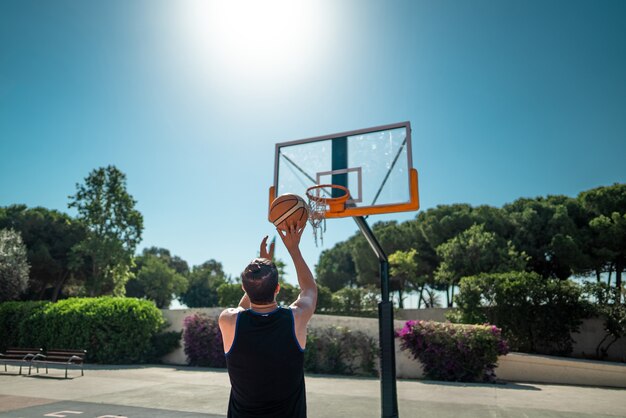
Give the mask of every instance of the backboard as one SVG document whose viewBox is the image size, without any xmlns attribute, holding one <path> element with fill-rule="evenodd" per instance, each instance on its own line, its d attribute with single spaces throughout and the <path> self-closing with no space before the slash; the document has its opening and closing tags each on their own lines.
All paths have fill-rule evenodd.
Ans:
<svg viewBox="0 0 626 418">
<path fill-rule="evenodd" d="M 270 189 L 269 203 L 282 194 L 293 193 L 306 198 L 306 191 L 311 185 L 332 184 L 349 188 L 350 196 L 343 211 L 327 211 L 325 218 L 349 217 L 417 210 L 419 206 L 417 171 L 412 167 L 411 130 L 409 121 L 394 124 L 275 144 L 274 184 Z M 325 192 L 331 198 L 342 190 L 328 188 Z"/>
</svg>

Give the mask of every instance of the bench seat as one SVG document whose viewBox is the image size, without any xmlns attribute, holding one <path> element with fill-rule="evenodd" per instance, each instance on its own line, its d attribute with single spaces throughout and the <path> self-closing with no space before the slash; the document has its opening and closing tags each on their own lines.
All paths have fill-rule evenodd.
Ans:
<svg viewBox="0 0 626 418">
<path fill-rule="evenodd" d="M 79 367 L 81 371 L 81 376 L 84 376 L 84 368 L 83 370 L 84 359 L 86 355 L 86 350 L 53 349 L 50 350 L 46 350 L 46 354 L 37 354 L 31 361 L 31 367 L 34 365 L 39 373 L 39 366 L 46 368 L 46 374 L 48 374 L 48 367 L 54 367 L 65 368 L 65 378 L 68 378 L 68 367 Z"/>
<path fill-rule="evenodd" d="M 7 364 L 11 364 L 19 366 L 19 374 L 21 375 L 23 366 L 30 365 L 31 361 L 38 355 L 42 354 L 42 348 L 17 348 L 13 347 L 7 349 L 4 353 L 0 353 L 0 363 L 4 363 L 5 372 L 9 371 L 7 370 Z M 30 366 L 29 368 L 29 375 L 30 373 Z"/>
</svg>

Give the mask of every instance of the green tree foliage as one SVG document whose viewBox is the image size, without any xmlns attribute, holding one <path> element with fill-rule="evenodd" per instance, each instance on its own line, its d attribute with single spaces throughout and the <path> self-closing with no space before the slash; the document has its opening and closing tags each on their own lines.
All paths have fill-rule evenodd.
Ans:
<svg viewBox="0 0 626 418">
<path fill-rule="evenodd" d="M 86 229 L 82 223 L 61 212 L 40 207 L 28 208 L 24 205 L 13 205 L 5 208 L 0 208 L 0 228 L 10 228 L 19 231 L 27 248 L 28 261 L 31 267 L 30 274 L 29 286 L 24 297 L 28 299 L 50 299 L 55 302 L 68 284 L 84 280 L 86 273 L 82 260 L 74 253 L 73 248 L 86 238 Z"/>
<path fill-rule="evenodd" d="M 178 256 L 170 254 L 172 253 L 167 249 L 153 246 L 148 248 L 144 248 L 142 252 L 142 256 L 154 256 L 158 258 L 164 262 L 170 268 L 174 270 L 181 275 L 186 276 L 190 273 L 189 267 L 187 262 Z M 136 260 L 136 263 L 140 268 L 139 263 L 140 261 Z"/>
<path fill-rule="evenodd" d="M 435 277 L 441 262 L 441 256 L 436 252 L 439 246 L 449 241 L 476 224 L 485 226 L 485 230 L 503 237 L 510 233 L 511 227 L 509 220 L 501 209 L 484 205 L 475 208 L 467 204 L 454 204 L 450 205 L 441 205 L 419 213 L 414 220 L 406 222 L 403 227 L 409 231 L 409 247 L 417 250 L 416 259 L 418 270 L 418 275 L 428 287 L 427 294 L 434 297 L 424 301 L 428 305 L 432 302 L 436 302 L 433 292 L 445 290 L 449 305 L 452 300 L 451 296 L 454 288 L 454 281 L 442 280 Z"/>
<path fill-rule="evenodd" d="M 577 268 L 582 256 L 582 247 L 580 239 L 580 227 L 585 223 L 583 210 L 577 200 L 564 196 L 549 196 L 545 198 L 539 197 L 533 199 L 523 198 L 503 207 L 514 227 L 513 232 L 510 238 L 517 249 L 530 256 L 528 268 L 547 278 L 552 277 L 563 280 L 569 278 Z"/>
<path fill-rule="evenodd" d="M 189 284 L 187 290 L 179 296 L 179 300 L 187 306 L 191 308 L 196 307 L 213 307 L 219 305 L 219 298 L 217 289 L 222 285 L 228 283 L 229 280 L 224 273 L 222 264 L 212 258 L 201 265 L 193 267 L 188 280 Z"/>
<path fill-rule="evenodd" d="M 336 244 L 333 248 L 322 251 L 318 263 L 315 268 L 317 282 L 327 287 L 333 292 L 347 286 L 350 287 L 356 285 L 356 272 L 351 249 L 349 242 L 341 242 Z"/>
<path fill-rule="evenodd" d="M 165 261 L 153 255 L 141 256 L 142 260 L 140 268 L 134 279 L 129 280 L 126 285 L 126 295 L 130 297 L 144 298 L 154 301 L 157 307 L 163 309 L 168 308 L 175 295 L 179 295 L 185 292 L 188 285 L 187 278 L 168 266 Z"/>
<path fill-rule="evenodd" d="M 130 271 L 136 246 L 140 242 L 143 229 L 143 218 L 140 212 L 135 209 L 136 202 L 126 190 L 126 175 L 114 166 L 92 170 L 83 184 L 77 184 L 77 193 L 70 197 L 69 207 L 78 209 L 78 218 L 89 228 L 86 238 L 75 247 L 76 252 L 87 258 L 90 268 L 90 274 L 85 283 L 85 289 L 88 295 L 93 296 L 110 294 L 121 295 L 125 292 L 125 284 L 131 277 Z"/>
<path fill-rule="evenodd" d="M 408 251 L 397 251 L 389 256 L 390 271 L 391 281 L 390 286 L 392 291 L 394 290 L 398 292 L 398 296 L 399 308 L 404 308 L 403 301 L 403 292 L 406 290 L 419 290 L 423 291 L 426 282 L 419 280 L 416 257 L 418 250 L 412 249 Z"/>
<path fill-rule="evenodd" d="M 417 230 L 421 233 L 432 249 L 436 249 L 440 245 L 455 237 L 476 223 L 476 219 L 472 214 L 472 207 L 467 204 L 455 204 L 451 205 L 438 205 L 438 206 L 419 213 L 416 218 Z"/>
<path fill-rule="evenodd" d="M 618 291 L 620 302 L 622 297 L 622 274 L 626 266 L 626 184 L 615 184 L 611 186 L 597 188 L 581 193 L 579 199 L 590 214 L 589 224 L 591 241 L 596 245 L 587 252 L 594 266 L 609 264 L 616 274 L 616 287 Z"/>
<path fill-rule="evenodd" d="M 279 278 L 280 290 L 276 297 L 278 304 L 284 306 L 288 306 L 295 302 L 300 294 L 300 290 L 299 286 L 293 285 Z"/>
<path fill-rule="evenodd" d="M 241 283 L 223 283 L 217 288 L 218 300 L 218 306 L 225 308 L 238 306 L 239 303 L 244 294 L 244 292 L 241 286 Z"/>
<path fill-rule="evenodd" d="M 486 231 L 484 225 L 473 225 L 455 237 L 437 247 L 437 253 L 442 261 L 436 273 L 436 279 L 449 285 L 452 290 L 457 286 L 461 278 L 482 273 L 491 273 L 521 270 L 525 268 L 527 258 L 524 253 L 520 254 L 511 243 L 507 243 L 501 238 L 497 237 L 495 233 Z M 453 300 L 453 293 L 449 301 Z"/>
<path fill-rule="evenodd" d="M 7 229 L 0 229 L 0 302 L 15 300 L 26 290 L 28 283 L 29 265 L 27 261 L 26 250 L 19 233 L 13 230 Z"/>
<path fill-rule="evenodd" d="M 364 236 L 359 232 L 349 240 L 355 268 L 357 275 L 357 282 L 359 286 L 367 286 L 369 285 L 380 286 L 380 282 L 379 261 Z M 403 228 L 395 221 L 389 221 L 385 222 L 378 222 L 372 225 L 372 230 L 386 254 L 390 254 L 400 250 L 406 250 L 410 249 L 410 240 L 407 234 L 407 230 Z"/>
<path fill-rule="evenodd" d="M 328 287 L 318 284 L 317 286 L 318 290 L 318 294 L 316 310 L 318 312 L 324 312 L 332 310 L 332 293 Z"/>
</svg>

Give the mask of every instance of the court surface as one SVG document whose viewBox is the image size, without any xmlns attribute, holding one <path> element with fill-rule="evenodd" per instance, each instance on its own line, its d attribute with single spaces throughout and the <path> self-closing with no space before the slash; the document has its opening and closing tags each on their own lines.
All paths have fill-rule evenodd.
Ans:
<svg viewBox="0 0 626 418">
<path fill-rule="evenodd" d="M 229 390 L 228 374 L 221 370 L 174 366 L 88 366 L 83 377 L 75 370 L 70 370 L 70 379 L 63 379 L 63 370 L 51 369 L 49 375 L 17 376 L 18 368 L 9 366 L 9 373 L 0 372 L 0 417 L 23 418 L 39 417 L 144 418 L 178 417 L 185 418 L 210 418 L 225 417 Z M 398 384 L 398 397 L 400 417 L 477 417 L 533 418 L 538 417 L 626 417 L 626 390 L 575 386 L 548 385 L 532 383 L 505 383 L 492 385 L 400 380 Z M 309 417 L 380 417 L 380 387 L 378 379 L 336 377 L 307 375 L 306 381 Z"/>
</svg>

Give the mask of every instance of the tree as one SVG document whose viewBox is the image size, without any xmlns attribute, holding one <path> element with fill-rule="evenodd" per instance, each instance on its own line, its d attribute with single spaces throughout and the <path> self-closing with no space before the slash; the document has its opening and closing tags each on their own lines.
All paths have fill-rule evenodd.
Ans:
<svg viewBox="0 0 626 418">
<path fill-rule="evenodd" d="M 29 286 L 23 298 L 36 300 L 47 299 L 56 301 L 63 292 L 64 287 L 74 279 L 81 281 L 85 276 L 81 258 L 76 256 L 72 249 L 86 237 L 86 229 L 82 223 L 61 212 L 40 207 L 28 208 L 24 205 L 13 205 L 5 208 L 0 208 L 0 228 L 11 228 L 19 232 L 27 249 L 27 255 L 30 266 L 30 273 Z"/>
<path fill-rule="evenodd" d="M 317 289 L 318 287 L 318 296 L 317 300 L 316 311 L 319 312 L 330 311 L 332 308 L 332 293 L 329 288 L 323 285 L 318 284 Z"/>
<path fill-rule="evenodd" d="M 179 296 L 179 300 L 190 308 L 197 307 L 213 307 L 219 305 L 218 289 L 222 284 L 226 284 L 229 280 L 224 273 L 222 263 L 212 259 L 198 266 L 194 266 L 189 276 L 189 285 L 186 291 Z"/>
<path fill-rule="evenodd" d="M 148 256 L 150 255 L 155 256 L 165 262 L 170 268 L 175 270 L 179 274 L 185 276 L 189 275 L 189 267 L 187 262 L 178 256 L 172 256 L 170 251 L 167 249 L 153 246 L 148 248 L 144 248 L 142 252 L 142 256 Z"/>
<path fill-rule="evenodd" d="M 584 207 L 590 212 L 592 218 L 589 223 L 592 238 L 596 246 L 591 252 L 596 264 L 611 263 L 616 273 L 616 287 L 618 291 L 619 299 L 621 303 L 622 283 L 622 274 L 626 266 L 626 184 L 615 184 L 611 186 L 595 188 L 580 194 L 579 199 Z"/>
<path fill-rule="evenodd" d="M 349 239 L 352 257 L 357 275 L 357 283 L 361 286 L 365 286 L 372 285 L 380 287 L 380 266 L 378 260 L 364 236 L 359 232 Z M 372 225 L 372 230 L 386 254 L 390 254 L 399 250 L 409 250 L 410 248 L 406 229 L 402 228 L 396 221 L 388 221 L 384 222 L 378 222 Z"/>
<path fill-rule="evenodd" d="M 284 306 L 288 306 L 295 302 L 300 294 L 300 290 L 299 286 L 288 283 L 281 278 L 279 278 L 280 290 L 276 298 L 278 304 Z"/>
<path fill-rule="evenodd" d="M 435 208 L 431 208 L 424 212 L 420 212 L 416 218 L 416 222 L 420 232 L 433 249 L 453 238 L 470 227 L 474 224 L 479 223 L 472 214 L 472 207 L 468 204 L 454 204 L 452 205 L 440 205 Z"/>
<path fill-rule="evenodd" d="M 390 274 L 391 278 L 390 283 L 390 289 L 398 292 L 399 309 L 404 309 L 403 300 L 403 291 L 406 289 L 413 290 L 417 289 L 421 290 L 420 297 L 421 298 L 425 282 L 418 277 L 418 269 L 416 260 L 417 250 L 413 249 L 407 251 L 397 251 L 389 256 Z"/>
<path fill-rule="evenodd" d="M 436 273 L 437 279 L 450 285 L 451 293 L 448 298 L 448 306 L 451 307 L 454 299 L 454 288 L 462 278 L 483 273 L 491 273 L 513 271 L 520 271 L 525 269 L 527 257 L 524 253 L 519 253 L 510 242 L 506 242 L 494 233 L 486 231 L 484 225 L 474 225 L 457 236 L 437 247 L 437 253 L 442 261 Z"/>
<path fill-rule="evenodd" d="M 85 291 L 91 296 L 108 294 L 121 295 L 125 292 L 125 285 L 131 276 L 130 270 L 136 246 L 140 242 L 143 229 L 143 218 L 140 212 L 135 209 L 136 202 L 126 190 L 126 175 L 114 166 L 92 170 L 83 184 L 77 184 L 77 193 L 70 197 L 69 207 L 78 209 L 78 217 L 86 226 L 88 230 L 86 238 L 75 247 L 75 251 L 88 259 L 91 271 L 85 283 Z"/>
<path fill-rule="evenodd" d="M 349 242 L 346 241 L 338 243 L 332 248 L 322 251 L 318 262 L 315 268 L 317 282 L 329 288 L 331 292 L 335 292 L 342 288 L 347 286 L 352 287 L 356 284 L 356 274 L 355 267 Z"/>
<path fill-rule="evenodd" d="M 505 206 L 504 208 L 515 228 L 510 238 L 516 248 L 529 256 L 528 267 L 546 278 L 552 277 L 564 280 L 568 278 L 576 271 L 583 256 L 580 234 L 580 227 L 584 223 L 581 217 L 582 211 L 578 202 L 574 199 L 564 196 L 549 196 L 531 199 L 523 198 Z"/>
<path fill-rule="evenodd" d="M 29 267 L 26 255 L 26 249 L 18 232 L 8 229 L 0 229 L 0 302 L 13 300 L 17 300 L 26 289 L 28 284 Z"/>
<path fill-rule="evenodd" d="M 142 298 L 154 301 L 157 307 L 163 309 L 168 307 L 175 295 L 180 295 L 186 291 L 188 284 L 187 279 L 170 267 L 161 259 L 153 255 L 147 255 L 143 257 L 142 264 L 135 278 L 126 283 L 126 292 L 127 296 Z"/>
<path fill-rule="evenodd" d="M 241 286 L 241 283 L 225 283 L 220 285 L 217 289 L 218 299 L 218 306 L 225 308 L 228 307 L 236 307 L 239 303 L 244 294 L 244 292 Z"/>
<path fill-rule="evenodd" d="M 449 299 L 452 285 L 446 281 L 436 280 L 435 275 L 439 267 L 441 260 L 436 250 L 438 246 L 457 236 L 474 224 L 480 224 L 485 225 L 486 230 L 500 235 L 507 233 L 511 229 L 509 221 L 501 209 L 484 205 L 474 208 L 468 204 L 454 204 L 450 205 L 441 205 L 419 213 L 414 220 L 406 222 L 402 227 L 408 231 L 409 241 L 409 248 L 417 249 L 416 260 L 418 271 L 418 275 L 431 290 L 446 291 Z M 427 306 L 432 300 L 424 300 Z M 422 298 L 418 302 L 421 306 Z M 423 297 L 423 292 L 419 292 Z"/>
</svg>

